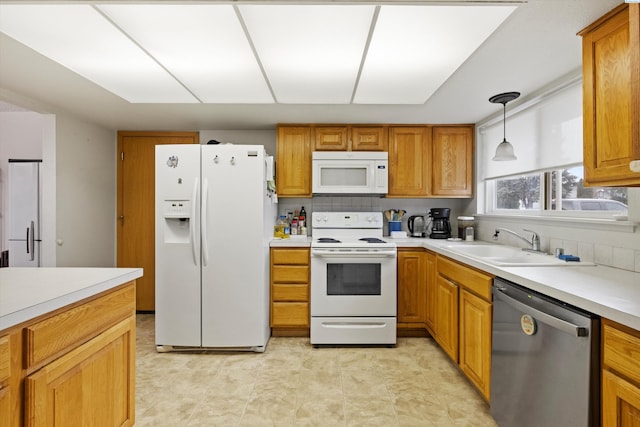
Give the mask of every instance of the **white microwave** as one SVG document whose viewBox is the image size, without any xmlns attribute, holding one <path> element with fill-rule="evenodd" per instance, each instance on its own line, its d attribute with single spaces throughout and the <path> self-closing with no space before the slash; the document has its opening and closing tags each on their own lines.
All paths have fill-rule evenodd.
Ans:
<svg viewBox="0 0 640 427">
<path fill-rule="evenodd" d="M 316 151 L 312 153 L 312 194 L 359 194 L 386 195 L 388 191 L 388 152 L 365 152 L 343 151 L 320 152 Z"/>
</svg>

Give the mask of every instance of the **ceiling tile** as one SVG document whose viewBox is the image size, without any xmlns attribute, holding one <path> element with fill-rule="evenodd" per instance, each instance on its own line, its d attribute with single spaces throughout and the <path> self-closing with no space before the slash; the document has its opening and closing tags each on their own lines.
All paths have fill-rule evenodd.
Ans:
<svg viewBox="0 0 640 427">
<path fill-rule="evenodd" d="M 120 4 L 97 6 L 103 11 L 119 26 L 194 93 L 202 101 L 208 103 L 270 103 L 274 101 L 232 5 L 142 5 Z"/>
<path fill-rule="evenodd" d="M 189 103 L 198 101 L 151 58 L 89 5 L 34 5 L 4 4 L 0 7 L 0 31 L 112 92 L 131 102 L 147 103 L 156 102 L 170 102 Z"/>
<path fill-rule="evenodd" d="M 379 15 L 354 99 L 354 103 L 371 104 L 420 104 L 425 102 L 447 79 L 491 34 L 515 9 L 515 6 L 420 6 L 400 5 L 398 6 L 382 6 Z"/>
<path fill-rule="evenodd" d="M 360 66 L 375 8 L 371 5 L 360 6 L 350 5 L 240 5 L 239 9 L 279 103 L 342 104 L 350 102 Z"/>
</svg>

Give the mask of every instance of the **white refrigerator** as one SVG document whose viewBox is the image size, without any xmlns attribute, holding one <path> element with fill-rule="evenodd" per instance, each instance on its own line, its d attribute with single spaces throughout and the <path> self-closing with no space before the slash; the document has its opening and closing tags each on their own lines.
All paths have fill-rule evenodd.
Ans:
<svg viewBox="0 0 640 427">
<path fill-rule="evenodd" d="M 41 185 L 40 168 L 41 160 L 9 159 L 8 176 L 8 219 L 7 248 L 9 252 L 9 267 L 41 267 L 41 195 L 40 191 Z"/>
<path fill-rule="evenodd" d="M 272 179 L 272 158 L 267 156 L 262 145 L 156 145 L 155 177 L 156 221 L 155 225 L 156 297 L 156 347 L 159 352 L 202 348 L 264 351 L 270 335 L 269 310 L 269 247 L 277 210 L 268 184 Z"/>
</svg>

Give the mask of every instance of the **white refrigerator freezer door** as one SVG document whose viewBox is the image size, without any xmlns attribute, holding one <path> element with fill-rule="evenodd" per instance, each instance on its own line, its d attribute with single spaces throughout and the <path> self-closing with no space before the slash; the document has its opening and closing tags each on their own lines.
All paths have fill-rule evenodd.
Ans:
<svg viewBox="0 0 640 427">
<path fill-rule="evenodd" d="M 160 346 L 184 346 L 189 347 L 201 345 L 200 255 L 199 198 L 198 194 L 200 186 L 199 172 L 200 168 L 200 145 L 157 145 L 156 150 L 156 195 L 156 222 L 155 227 L 156 257 L 155 289 L 156 295 L 156 344 Z"/>
<path fill-rule="evenodd" d="M 24 240 L 26 235 L 26 229 L 30 227 L 31 220 L 34 222 L 35 230 L 35 238 L 40 240 L 39 205 L 39 162 L 10 162 L 8 175 L 9 183 L 9 199 L 8 203 L 9 219 L 8 239 L 19 240 Z"/>
<path fill-rule="evenodd" d="M 203 347 L 256 347 L 265 346 L 269 336 L 269 303 L 268 246 L 264 239 L 265 222 L 263 216 L 266 193 L 264 148 L 260 146 L 240 145 L 203 146 L 202 165 L 202 180 L 208 183 L 209 193 L 202 198 L 208 201 L 204 209 L 207 234 L 202 243 L 207 242 L 208 260 L 202 271 Z"/>
</svg>

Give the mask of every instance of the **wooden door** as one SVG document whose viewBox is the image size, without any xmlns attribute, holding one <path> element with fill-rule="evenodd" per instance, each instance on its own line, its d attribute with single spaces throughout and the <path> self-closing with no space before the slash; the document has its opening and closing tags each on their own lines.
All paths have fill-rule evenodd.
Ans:
<svg viewBox="0 0 640 427">
<path fill-rule="evenodd" d="M 116 426 L 133 426 L 135 419 L 135 317 L 131 316 L 79 347 L 40 369 L 26 379 L 26 414 L 25 425 L 30 426 L 82 426 L 93 425 Z"/>
<path fill-rule="evenodd" d="M 397 264 L 398 268 L 397 274 L 398 292 L 397 320 L 399 324 L 405 323 L 407 327 L 418 327 L 422 328 L 424 326 L 425 296 L 426 288 L 425 290 L 426 271 L 425 252 L 413 250 L 407 251 L 400 249 L 398 252 Z"/>
<path fill-rule="evenodd" d="M 432 143 L 433 149 L 432 197 L 471 197 L 473 193 L 473 126 L 439 126 L 433 128 Z"/>
<path fill-rule="evenodd" d="M 277 193 L 279 197 L 311 197 L 311 156 L 311 128 L 307 126 L 279 126 L 277 133 L 276 174 L 276 179 Z"/>
<path fill-rule="evenodd" d="M 389 191 L 387 197 L 428 197 L 430 190 L 431 162 L 431 128 L 427 126 L 419 126 L 415 127 L 389 127 Z"/>
<path fill-rule="evenodd" d="M 438 275 L 436 289 L 436 306 L 434 324 L 435 334 L 435 338 L 442 348 L 451 358 L 456 364 L 458 361 L 458 286 L 454 283 L 441 275 Z"/>
<path fill-rule="evenodd" d="M 141 311 L 155 311 L 155 146 L 159 144 L 199 144 L 199 136 L 197 132 L 118 132 L 118 176 L 117 267 L 143 267 L 144 275 L 136 281 L 136 310 Z"/>
<path fill-rule="evenodd" d="M 465 374 L 480 390 L 486 400 L 490 399 L 491 340 L 492 330 L 492 308 L 491 304 L 463 289 L 460 293 L 460 299 L 459 310 L 460 314 L 459 329 L 459 364 L 461 369 Z"/>
</svg>

